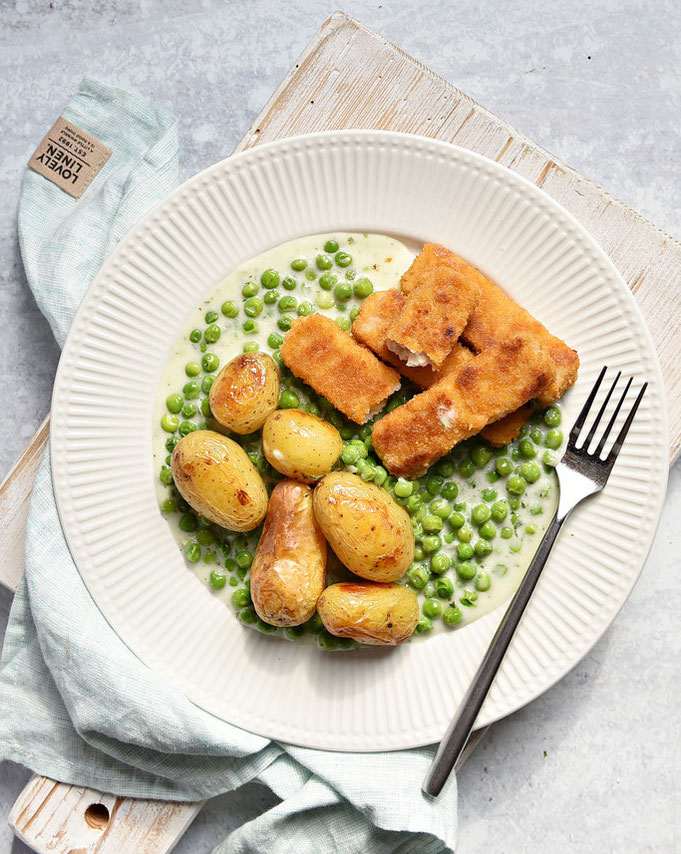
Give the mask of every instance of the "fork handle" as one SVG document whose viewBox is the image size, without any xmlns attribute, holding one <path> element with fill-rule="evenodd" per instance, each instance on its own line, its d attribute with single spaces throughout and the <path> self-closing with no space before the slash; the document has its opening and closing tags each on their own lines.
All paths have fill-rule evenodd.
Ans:
<svg viewBox="0 0 681 854">
<path fill-rule="evenodd" d="M 524 577 L 502 619 L 456 715 L 441 742 L 423 785 L 423 792 L 433 796 L 438 796 L 457 762 L 473 729 L 477 716 L 485 700 L 535 587 L 567 514 L 560 517 L 555 516 L 551 522 Z"/>
</svg>

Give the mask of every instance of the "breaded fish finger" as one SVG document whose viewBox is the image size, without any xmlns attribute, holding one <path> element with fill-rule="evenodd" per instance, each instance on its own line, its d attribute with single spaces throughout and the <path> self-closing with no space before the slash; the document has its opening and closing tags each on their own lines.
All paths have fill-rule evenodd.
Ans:
<svg viewBox="0 0 681 854">
<path fill-rule="evenodd" d="M 450 268 L 442 267 L 424 284 L 410 292 L 396 321 L 389 330 L 387 347 L 410 367 L 430 366 L 436 370 L 440 368 L 456 343 L 474 309 L 481 289 L 469 279 L 461 276 Z"/>
<path fill-rule="evenodd" d="M 375 292 L 365 299 L 353 324 L 352 333 L 356 340 L 368 347 L 381 359 L 397 367 L 400 373 L 422 388 L 426 388 L 432 385 L 446 374 L 461 367 L 473 358 L 473 353 L 457 342 L 437 372 L 432 367 L 409 367 L 392 352 L 387 346 L 388 331 L 397 318 L 406 300 L 403 292 L 394 289 Z"/>
<path fill-rule="evenodd" d="M 502 447 L 517 438 L 520 433 L 521 428 L 527 423 L 533 413 L 534 407 L 532 403 L 528 403 L 497 421 L 490 423 L 481 431 L 480 435 L 494 447 Z"/>
<path fill-rule="evenodd" d="M 449 374 L 429 389 L 417 395 L 376 422 L 372 432 L 373 447 L 392 474 L 409 477 L 421 476 L 434 462 L 461 441 L 480 432 L 485 425 L 504 417 L 538 395 L 550 378 L 550 359 L 533 342 L 517 338 L 481 353 L 457 373 Z"/>
<path fill-rule="evenodd" d="M 428 277 L 441 267 L 456 269 L 454 253 L 442 245 L 433 243 L 426 243 L 421 251 L 401 278 L 400 287 L 403 293 L 407 294 L 427 281 Z"/>
<path fill-rule="evenodd" d="M 326 398 L 352 421 L 362 424 L 383 408 L 389 396 L 400 387 L 399 374 L 392 368 L 382 363 L 367 349 L 358 344 L 348 333 L 343 331 L 332 320 L 322 315 L 314 314 L 294 321 L 281 346 L 281 355 L 286 366 L 297 376 Z"/>
</svg>

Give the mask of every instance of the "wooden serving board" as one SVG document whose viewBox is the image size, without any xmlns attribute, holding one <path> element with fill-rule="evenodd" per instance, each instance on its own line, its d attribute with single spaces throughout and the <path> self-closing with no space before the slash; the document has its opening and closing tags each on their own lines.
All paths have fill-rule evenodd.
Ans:
<svg viewBox="0 0 681 854">
<path fill-rule="evenodd" d="M 408 132 L 451 142 L 492 158 L 537 184 L 569 210 L 604 247 L 634 294 L 651 330 L 664 376 L 670 420 L 670 464 L 681 452 L 681 361 L 676 357 L 681 348 L 681 297 L 681 244 L 659 229 L 412 58 L 340 11 L 325 22 L 237 147 L 237 152 L 277 138 L 330 129 L 361 128 Z M 40 852 L 149 852 L 155 854 L 170 851 L 202 805 L 124 799 L 34 776 L 18 799 L 10 815 L 10 824 L 25 842 Z M 0 582 L 15 589 L 23 571 L 25 526 L 30 496 L 40 456 L 48 438 L 49 422 L 46 418 L 0 488 Z"/>
</svg>

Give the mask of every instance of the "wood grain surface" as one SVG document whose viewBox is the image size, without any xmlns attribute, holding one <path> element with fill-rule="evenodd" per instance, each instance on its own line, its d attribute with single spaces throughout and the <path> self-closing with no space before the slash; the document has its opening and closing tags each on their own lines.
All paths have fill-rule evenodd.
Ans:
<svg viewBox="0 0 681 854">
<path fill-rule="evenodd" d="M 569 210 L 599 241 L 633 291 L 650 328 L 664 374 L 670 418 L 670 463 L 681 452 L 681 362 L 675 357 L 681 347 L 681 245 L 659 229 L 406 54 L 343 13 L 337 12 L 322 26 L 237 147 L 237 152 L 274 139 L 315 131 L 348 128 L 386 129 L 418 134 L 452 142 L 496 160 L 537 184 Z M 126 799 L 34 777 L 19 797 L 9 818 L 13 829 L 37 852 L 141 852 L 157 854 L 170 851 L 201 807 L 201 803 L 187 804 Z M 16 590 L 24 565 L 24 531 L 32 486 L 49 430 L 49 417 L 44 421 L 0 488 L 0 582 Z M 108 822 L 96 824 L 101 810 L 87 812 L 90 805 L 101 803 L 109 813 Z M 469 756 L 485 731 L 473 735 L 462 760 Z"/>
</svg>

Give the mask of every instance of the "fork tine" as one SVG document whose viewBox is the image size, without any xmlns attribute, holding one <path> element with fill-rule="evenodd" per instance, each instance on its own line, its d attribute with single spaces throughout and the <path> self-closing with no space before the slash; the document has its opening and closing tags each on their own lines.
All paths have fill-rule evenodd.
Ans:
<svg viewBox="0 0 681 854">
<path fill-rule="evenodd" d="M 612 415 L 597 447 L 594 455 L 599 459 L 601 454 L 624 401 L 634 378 L 630 377 L 622 395 Z"/>
<path fill-rule="evenodd" d="M 648 383 L 646 382 L 641 388 L 628 416 L 619 433 L 605 461 L 611 466 L 613 465 L 623 444 L 632 422 L 636 414 L 637 410 L 646 391 Z"/>
<path fill-rule="evenodd" d="M 587 437 L 583 443 L 582 448 L 587 451 L 595 435 L 605 410 L 621 376 L 621 371 L 618 371 L 617 375 L 609 390 L 589 432 Z"/>
<path fill-rule="evenodd" d="M 571 430 L 569 438 L 569 444 L 574 445 L 579 435 L 581 429 L 587 416 L 594 399 L 599 389 L 604 376 L 607 370 L 607 366 L 604 366 L 601 371 L 578 416 Z"/>
</svg>

